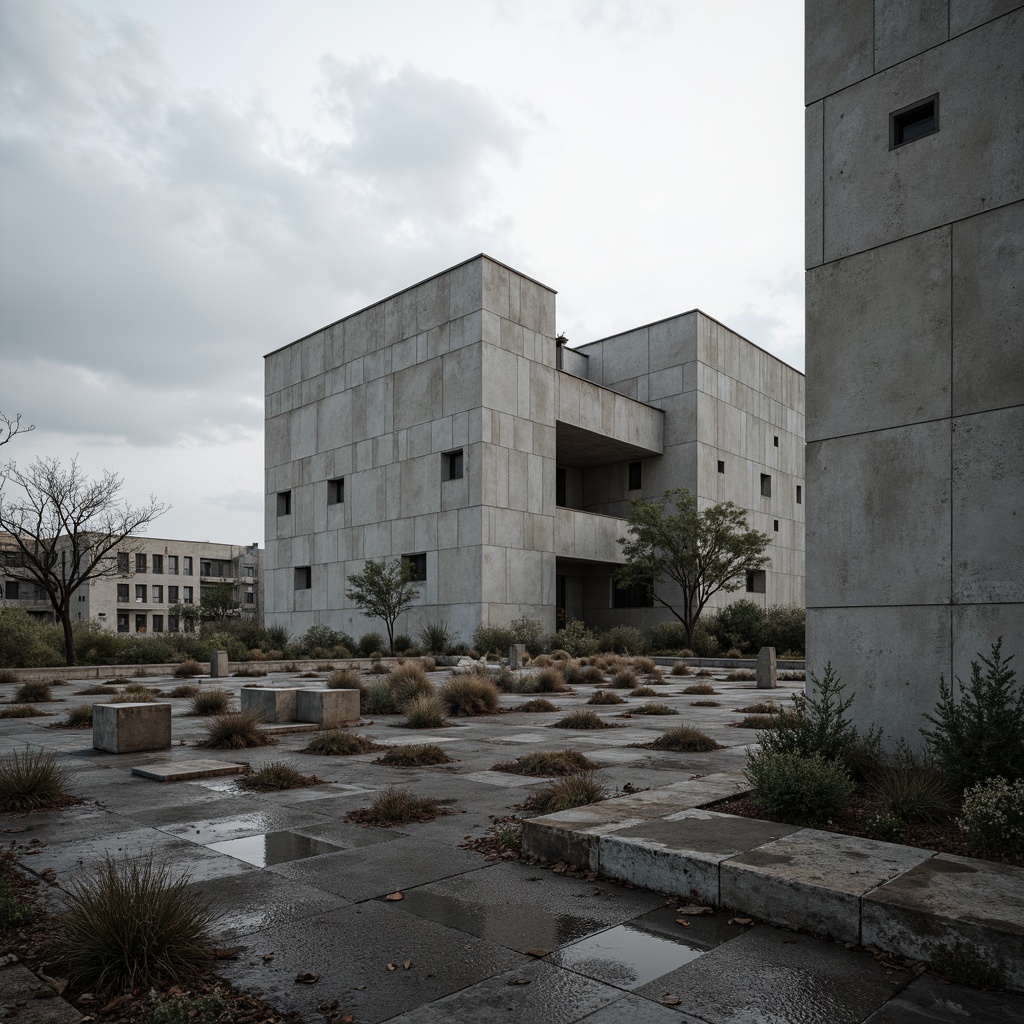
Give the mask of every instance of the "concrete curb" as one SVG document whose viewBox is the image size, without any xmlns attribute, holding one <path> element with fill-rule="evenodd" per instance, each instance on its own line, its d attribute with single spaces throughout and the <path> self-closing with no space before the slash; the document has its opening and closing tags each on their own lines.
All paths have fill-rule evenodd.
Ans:
<svg viewBox="0 0 1024 1024">
<path fill-rule="evenodd" d="M 840 941 L 876 946 L 902 956 L 931 961 L 938 947 L 967 941 L 989 963 L 1001 963 L 1010 990 L 1024 991 L 1024 869 L 894 844 L 722 814 L 705 806 L 744 792 L 748 786 L 742 771 L 738 769 L 524 821 L 523 852 L 528 856 L 566 862 L 632 884 L 745 913 L 771 924 L 825 935 Z"/>
</svg>

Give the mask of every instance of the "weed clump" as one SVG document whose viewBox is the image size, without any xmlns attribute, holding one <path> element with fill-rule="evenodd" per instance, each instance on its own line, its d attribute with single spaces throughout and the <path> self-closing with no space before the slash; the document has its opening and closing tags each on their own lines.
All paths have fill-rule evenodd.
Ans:
<svg viewBox="0 0 1024 1024">
<path fill-rule="evenodd" d="M 346 820 L 364 824 L 386 827 L 393 825 L 429 821 L 441 814 L 451 813 L 438 801 L 430 798 L 420 797 L 410 791 L 391 786 L 381 792 L 368 808 L 357 809 L 349 813 Z"/>
<path fill-rule="evenodd" d="M 978 849 L 1013 855 L 1024 854 L 1024 778 L 1011 783 L 1000 777 L 996 777 L 969 788 L 964 795 L 962 816 L 957 820 L 960 828 L 971 843 Z"/>
<path fill-rule="evenodd" d="M 204 667 L 197 661 L 193 659 L 187 659 L 175 667 L 172 673 L 175 678 L 189 678 L 202 675 L 204 671 Z"/>
<path fill-rule="evenodd" d="M 761 730 L 769 730 L 776 726 L 778 719 L 771 714 L 755 714 L 744 716 L 737 725 L 738 728 Z"/>
<path fill-rule="evenodd" d="M 46 713 L 38 710 L 30 704 L 15 704 L 0 709 L 0 719 L 16 719 L 34 717 L 44 717 Z"/>
<path fill-rule="evenodd" d="M 607 690 L 602 690 L 594 693 L 586 704 L 597 705 L 611 705 L 624 704 L 625 702 L 621 696 L 613 691 Z"/>
<path fill-rule="evenodd" d="M 682 693 L 686 695 L 715 695 L 717 692 L 712 684 L 691 684 L 683 689 Z"/>
<path fill-rule="evenodd" d="M 192 698 L 196 696 L 201 692 L 201 688 L 197 685 L 193 684 L 181 684 L 169 691 L 168 696 L 175 698 Z"/>
<path fill-rule="evenodd" d="M 599 729 L 612 728 L 611 724 L 606 722 L 593 712 L 581 710 L 568 714 L 550 727 L 566 729 Z"/>
<path fill-rule="evenodd" d="M 110 694 L 107 703 L 146 703 L 155 702 L 159 693 L 136 682 L 132 682 L 127 686 Z"/>
<path fill-rule="evenodd" d="M 447 706 L 441 698 L 432 694 L 422 694 L 412 698 L 405 704 L 403 709 L 406 719 L 402 726 L 408 728 L 439 728 L 447 725 Z"/>
<path fill-rule="evenodd" d="M 553 666 L 543 668 L 535 674 L 525 677 L 532 681 L 533 688 L 528 692 L 547 693 L 555 693 L 566 692 L 568 688 L 562 673 L 558 668 Z"/>
<path fill-rule="evenodd" d="M 751 798 L 755 805 L 772 820 L 802 825 L 815 825 L 834 819 L 846 810 L 854 793 L 854 784 L 842 762 L 826 760 L 817 753 L 807 756 L 797 754 L 763 750 L 748 761 L 745 773 L 751 784 Z"/>
<path fill-rule="evenodd" d="M 333 671 L 328 677 L 326 683 L 328 689 L 361 689 L 359 682 L 359 676 L 357 672 L 350 668 L 346 668 Z"/>
<path fill-rule="evenodd" d="M 68 711 L 66 722 L 64 723 L 67 728 L 88 728 L 92 726 L 93 720 L 93 708 L 91 704 L 85 703 L 71 707 Z"/>
<path fill-rule="evenodd" d="M 600 766 L 581 753 L 573 750 L 537 751 L 522 755 L 514 760 L 495 764 L 492 770 L 535 777 L 566 776 L 594 770 Z"/>
<path fill-rule="evenodd" d="M 681 725 L 663 734 L 645 746 L 651 749 L 679 752 L 705 752 L 718 749 L 719 745 L 709 736 L 693 726 Z"/>
<path fill-rule="evenodd" d="M 206 738 L 200 745 L 209 749 L 241 749 L 265 746 L 276 743 L 276 739 L 259 729 L 265 717 L 257 711 L 246 711 L 223 714 L 213 717 L 206 725 Z"/>
<path fill-rule="evenodd" d="M 475 674 L 464 674 L 450 677 L 441 687 L 439 694 L 449 713 L 456 716 L 468 717 L 494 714 L 498 711 L 500 694 L 498 688 L 490 678 Z"/>
<path fill-rule="evenodd" d="M 662 703 L 648 703 L 631 709 L 630 713 L 636 715 L 653 715 L 657 716 L 670 715 L 677 715 L 678 711 Z"/>
<path fill-rule="evenodd" d="M 74 695 L 79 696 L 91 696 L 106 695 L 110 692 L 107 686 L 103 684 L 94 684 L 87 687 L 74 691 Z"/>
<path fill-rule="evenodd" d="M 22 753 L 15 751 L 0 757 L 0 811 L 19 812 L 62 807 L 73 800 L 67 790 L 69 779 L 66 769 L 58 765 L 54 754 L 28 748 Z"/>
<path fill-rule="evenodd" d="M 53 700 L 50 683 L 42 681 L 30 681 L 22 684 L 18 687 L 11 702 L 17 704 L 49 702 Z"/>
<path fill-rule="evenodd" d="M 730 672 L 726 677 L 726 681 L 730 682 L 747 681 L 752 681 L 756 679 L 756 673 L 749 670 L 742 669 Z"/>
<path fill-rule="evenodd" d="M 612 676 L 610 684 L 612 688 L 619 689 L 633 689 L 637 687 L 638 683 L 637 677 L 634 671 L 629 668 L 622 668 L 615 672 Z"/>
<path fill-rule="evenodd" d="M 239 787 L 247 790 L 269 792 L 298 788 L 320 783 L 324 781 L 314 775 L 305 775 L 295 764 L 281 760 L 267 761 L 258 768 L 242 776 L 238 781 Z"/>
<path fill-rule="evenodd" d="M 541 787 L 529 797 L 524 806 L 528 810 L 543 814 L 547 814 L 599 802 L 607 798 L 608 793 L 605 785 L 589 772 L 584 772 L 570 775 Z"/>
<path fill-rule="evenodd" d="M 672 667 L 670 671 L 670 675 L 675 676 L 688 676 L 692 674 L 692 671 L 689 665 L 684 662 L 678 661 Z"/>
<path fill-rule="evenodd" d="M 696 707 L 720 707 L 722 703 L 712 700 L 700 700 L 691 702 L 691 706 Z"/>
<path fill-rule="evenodd" d="M 311 740 L 303 750 L 305 753 L 328 756 L 348 756 L 367 753 L 383 748 L 366 737 L 340 729 L 331 729 L 319 734 Z"/>
<path fill-rule="evenodd" d="M 657 696 L 657 691 L 649 686 L 638 686 L 630 692 L 629 696 L 634 697 L 650 697 Z"/>
<path fill-rule="evenodd" d="M 439 744 L 412 744 L 391 748 L 374 762 L 393 767 L 418 767 L 452 763 L 453 761 Z"/>
<path fill-rule="evenodd" d="M 538 698 L 526 702 L 511 709 L 516 712 L 535 713 L 553 713 L 559 710 L 557 706 L 551 702 L 542 698 Z"/>
<path fill-rule="evenodd" d="M 174 877 L 168 867 L 154 864 L 152 857 L 116 861 L 108 856 L 94 878 L 73 879 L 65 895 L 67 910 L 60 918 L 54 952 L 71 984 L 101 991 L 118 992 L 186 979 L 207 967 L 211 959 L 212 945 L 209 934 L 211 915 L 210 906 L 188 882 L 189 876 Z"/>
<path fill-rule="evenodd" d="M 212 689 L 197 693 L 192 699 L 189 713 L 194 716 L 201 716 L 222 715 L 228 711 L 232 694 L 228 691 L 217 689 Z"/>
<path fill-rule="evenodd" d="M 884 805 L 885 811 L 905 823 L 918 823 L 937 824 L 947 818 L 955 802 L 956 794 L 947 777 L 940 772 L 931 756 L 918 754 L 901 744 L 894 752 L 883 759 L 880 767 L 872 773 L 867 787 Z"/>
</svg>

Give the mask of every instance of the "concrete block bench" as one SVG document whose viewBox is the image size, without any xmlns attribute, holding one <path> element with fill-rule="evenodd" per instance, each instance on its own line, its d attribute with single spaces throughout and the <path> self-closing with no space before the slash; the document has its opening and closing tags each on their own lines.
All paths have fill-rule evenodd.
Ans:
<svg viewBox="0 0 1024 1024">
<path fill-rule="evenodd" d="M 296 720 L 300 722 L 316 723 L 325 729 L 334 728 L 357 723 L 360 716 L 360 691 L 356 689 L 331 689 L 325 690 L 303 689 L 297 692 Z"/>
<path fill-rule="evenodd" d="M 241 711 L 259 711 L 267 723 L 280 723 L 296 721 L 297 697 L 299 688 L 283 688 L 242 687 L 240 691 Z"/>
<path fill-rule="evenodd" d="M 171 703 L 131 703 L 93 704 L 93 745 L 95 749 L 112 753 L 125 753 L 167 749 L 171 748 Z"/>
</svg>

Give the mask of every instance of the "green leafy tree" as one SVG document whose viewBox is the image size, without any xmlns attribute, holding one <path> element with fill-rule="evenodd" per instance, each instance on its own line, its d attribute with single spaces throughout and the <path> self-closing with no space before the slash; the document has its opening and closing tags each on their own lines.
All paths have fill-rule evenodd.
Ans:
<svg viewBox="0 0 1024 1024">
<path fill-rule="evenodd" d="M 748 527 L 745 510 L 731 502 L 718 503 L 702 510 L 698 508 L 696 497 L 685 488 L 665 490 L 661 498 L 652 500 L 632 499 L 627 529 L 629 536 L 619 540 L 627 563 L 616 574 L 616 583 L 621 588 L 639 585 L 646 586 L 653 599 L 671 611 L 686 629 L 687 647 L 692 647 L 694 629 L 709 599 L 718 592 L 731 592 L 740 588 L 748 571 L 762 570 L 771 562 L 764 552 L 771 540 L 770 536 Z M 680 608 L 666 600 L 657 589 L 667 581 L 675 582 L 681 593 Z"/>
<path fill-rule="evenodd" d="M 201 616 L 201 610 L 199 605 L 193 604 L 187 604 L 179 602 L 168 607 L 168 615 L 172 617 L 177 617 L 185 632 L 194 632 L 197 624 L 199 623 Z"/>
<path fill-rule="evenodd" d="M 367 616 L 381 619 L 386 625 L 390 653 L 394 654 L 394 626 L 397 619 L 419 595 L 420 591 L 416 584 L 410 563 L 401 559 L 368 559 L 363 571 L 349 575 L 346 597 L 363 611 Z"/>
<path fill-rule="evenodd" d="M 204 621 L 216 621 L 222 623 L 235 612 L 239 609 L 239 603 L 235 598 L 235 589 L 232 584 L 224 582 L 202 586 L 199 610 L 200 618 Z"/>
</svg>

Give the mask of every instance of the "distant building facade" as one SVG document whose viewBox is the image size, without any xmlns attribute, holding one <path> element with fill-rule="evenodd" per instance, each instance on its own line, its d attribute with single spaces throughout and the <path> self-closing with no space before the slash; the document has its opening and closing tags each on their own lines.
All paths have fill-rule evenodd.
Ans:
<svg viewBox="0 0 1024 1024">
<path fill-rule="evenodd" d="M 263 624 L 263 552 L 257 543 L 248 546 L 159 539 L 142 536 L 129 538 L 117 556 L 119 574 L 91 580 L 72 596 L 72 621 L 96 621 L 105 628 L 120 633 L 174 633 L 189 627 L 173 606 L 200 605 L 203 588 L 228 583 L 238 604 L 237 617 Z M 47 621 L 55 621 L 49 600 L 38 585 L 10 579 L 4 571 L 7 566 L 18 563 L 19 554 L 10 537 L 0 536 L 0 608 L 19 608 Z"/>
<path fill-rule="evenodd" d="M 808 1 L 806 34 L 807 286 L 808 668 L 820 672 L 829 660 L 856 696 L 853 711 L 861 724 L 882 723 L 890 737 L 918 741 L 924 713 L 933 710 L 941 677 L 969 679 L 971 662 L 1002 635 L 1005 652 L 1024 656 L 1024 5 L 1004 0 L 939 0 L 925 4 L 878 0 Z"/>
<path fill-rule="evenodd" d="M 267 621 L 300 633 L 317 622 L 357 635 L 379 627 L 345 599 L 346 579 L 370 558 L 406 558 L 420 582 L 422 596 L 397 625 L 403 633 L 440 620 L 466 640 L 480 624 L 503 625 L 522 615 L 539 619 L 548 630 L 573 617 L 599 628 L 618 623 L 646 624 L 672 617 L 640 593 L 619 590 L 612 585 L 630 499 L 659 497 L 669 487 L 687 487 L 703 506 L 728 498 L 748 510 L 749 524 L 771 535 L 771 567 L 750 577 L 738 595 L 765 604 L 803 605 L 803 375 L 697 310 L 570 350 L 555 339 L 555 291 L 482 254 L 271 353 L 266 358 Z"/>
</svg>

